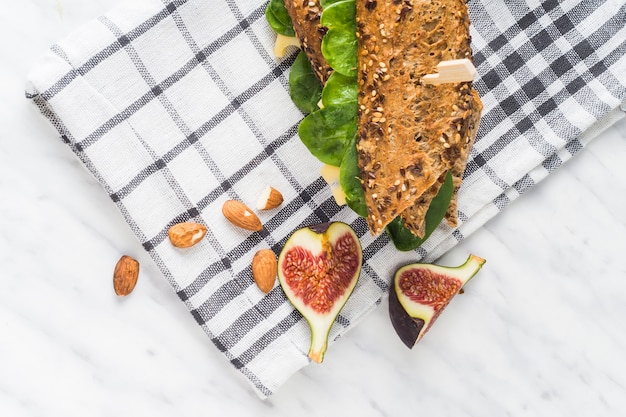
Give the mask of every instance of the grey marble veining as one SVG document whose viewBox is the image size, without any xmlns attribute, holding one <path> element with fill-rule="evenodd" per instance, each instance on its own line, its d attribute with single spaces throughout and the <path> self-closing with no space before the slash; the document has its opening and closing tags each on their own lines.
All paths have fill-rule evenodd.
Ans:
<svg viewBox="0 0 626 417">
<path fill-rule="evenodd" d="M 626 163 L 626 118 L 605 130 L 583 151 L 438 261 L 443 264 L 457 264 L 471 252 L 488 259 L 484 268 L 452 303 L 418 346 L 408 351 L 395 335 L 388 318 L 386 300 L 347 335 L 333 344 L 323 364 L 307 366 L 267 401 L 260 401 L 246 382 L 210 343 L 135 239 L 110 200 L 26 99 L 23 92 L 28 69 L 47 48 L 79 25 L 124 1 L 23 0 L 4 3 L 0 11 L 1 50 L 0 82 L 0 416 L 202 416 L 213 415 L 250 416 L 322 416 L 346 414 L 364 416 L 626 416 L 626 261 Z M 121 300 L 112 293 L 111 280 L 112 268 L 121 254 L 134 255 L 142 264 L 140 280 L 132 296 Z"/>
</svg>

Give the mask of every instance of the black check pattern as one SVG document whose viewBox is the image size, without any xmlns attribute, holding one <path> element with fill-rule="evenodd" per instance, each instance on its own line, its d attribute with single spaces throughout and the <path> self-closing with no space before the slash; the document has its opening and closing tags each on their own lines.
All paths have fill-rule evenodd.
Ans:
<svg viewBox="0 0 626 417">
<path fill-rule="evenodd" d="M 27 95 L 58 130 L 61 137 L 104 187 L 138 238 L 212 342 L 252 384 L 261 397 L 272 394 L 293 372 L 307 364 L 308 326 L 276 286 L 267 296 L 256 289 L 251 276 L 250 259 L 256 250 L 267 247 L 278 253 L 294 228 L 331 220 L 347 221 L 357 232 L 362 242 L 365 262 L 359 284 L 330 332 L 334 340 L 383 300 L 392 273 L 398 265 L 410 261 L 435 259 L 580 151 L 590 138 L 584 132 L 616 111 L 626 99 L 626 4 L 614 1 L 548 1 L 535 3 L 470 1 L 474 57 L 479 76 L 475 83 L 486 107 L 460 196 L 460 227 L 454 231 L 442 224 L 432 237 L 413 253 L 398 253 L 385 235 L 371 237 L 364 222 L 347 209 L 336 205 L 319 172 L 320 164 L 309 155 L 296 136 L 301 117 L 288 96 L 287 75 L 294 56 L 276 60 L 272 53 L 273 34 L 264 20 L 265 0 L 215 0 L 209 8 L 203 0 L 136 0 L 145 4 L 145 13 L 130 26 L 123 7 L 89 23 L 95 37 L 77 43 L 73 37 L 53 46 L 45 62 L 32 71 Z M 233 197 L 253 206 L 261 189 L 270 184 L 280 189 L 286 198 L 281 208 L 261 214 L 264 230 L 252 234 L 235 229 L 220 216 L 222 202 Z M 205 240 L 184 252 L 171 247 L 166 237 L 169 226 L 187 220 L 202 222 L 210 228 Z"/>
</svg>

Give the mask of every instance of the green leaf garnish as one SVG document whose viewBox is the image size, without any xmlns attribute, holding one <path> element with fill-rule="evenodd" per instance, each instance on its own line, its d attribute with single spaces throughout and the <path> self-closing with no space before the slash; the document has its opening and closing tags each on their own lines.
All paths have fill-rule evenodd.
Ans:
<svg viewBox="0 0 626 417">
<path fill-rule="evenodd" d="M 354 0 L 345 0 L 333 3 L 323 9 L 321 20 L 322 26 L 327 27 L 328 31 L 322 40 L 322 52 L 328 63 L 334 70 L 344 75 L 351 76 L 356 76 L 357 56 L 357 48 L 358 44 L 356 34 L 356 6 Z"/>
<path fill-rule="evenodd" d="M 320 6 L 321 4 L 323 10 L 332 4 L 343 1 L 346 1 L 344 0 L 320 0 Z"/>
<path fill-rule="evenodd" d="M 365 201 L 364 191 L 361 183 L 358 165 L 358 156 L 356 148 L 356 137 L 355 135 L 345 152 L 340 168 L 340 185 L 346 197 L 346 202 L 349 207 L 362 217 L 367 217 L 367 209 Z"/>
<path fill-rule="evenodd" d="M 284 4 L 284 0 L 270 0 L 266 8 L 265 13 L 266 19 L 271 27 L 275 32 L 285 36 L 295 36 L 295 32 L 293 26 L 290 16 Z"/>
<path fill-rule="evenodd" d="M 302 141 L 312 154 L 321 161 L 329 165 L 340 166 L 344 154 L 355 135 L 357 126 L 356 119 L 356 103 L 347 103 L 349 104 L 331 105 L 310 114 L 303 119 L 298 128 L 298 133 Z"/>
<path fill-rule="evenodd" d="M 322 101 L 325 106 L 337 104 L 357 103 L 357 83 L 355 78 L 343 75 L 337 72 L 333 72 L 327 81 L 322 91 Z"/>
<path fill-rule="evenodd" d="M 318 105 L 319 101 L 322 97 L 322 86 L 313 71 L 310 63 L 305 53 L 301 51 L 297 56 L 290 70 L 289 77 L 290 96 L 295 105 L 303 112 L 308 114 L 318 110 Z"/>
</svg>

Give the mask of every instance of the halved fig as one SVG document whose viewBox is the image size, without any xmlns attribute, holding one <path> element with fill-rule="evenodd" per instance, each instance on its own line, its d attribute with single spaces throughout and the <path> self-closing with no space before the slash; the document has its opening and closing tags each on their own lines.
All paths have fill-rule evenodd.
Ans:
<svg viewBox="0 0 626 417">
<path fill-rule="evenodd" d="M 291 303 L 306 319 L 311 329 L 311 342 L 308 357 L 315 362 L 322 362 L 328 343 L 328 334 L 338 314 L 345 304 L 352 292 L 359 277 L 362 263 L 362 249 L 357 235 L 349 225 L 341 222 L 331 222 L 303 228 L 295 231 L 285 244 L 279 256 L 278 276 L 280 284 Z"/>
<path fill-rule="evenodd" d="M 472 254 L 468 258 L 465 263 L 457 267 L 449 267 L 437 265 L 416 263 L 407 265 L 397 270 L 394 276 L 393 285 L 389 294 L 389 312 L 391 321 L 394 328 L 401 340 L 407 347 L 412 348 L 423 337 L 451 300 L 462 288 L 481 268 L 486 261 L 482 258 Z"/>
</svg>

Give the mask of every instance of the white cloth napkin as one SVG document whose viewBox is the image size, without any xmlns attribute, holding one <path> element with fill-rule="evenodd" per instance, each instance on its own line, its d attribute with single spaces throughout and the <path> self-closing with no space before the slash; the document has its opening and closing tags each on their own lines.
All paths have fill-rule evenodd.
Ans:
<svg viewBox="0 0 626 417">
<path fill-rule="evenodd" d="M 293 56 L 279 60 L 272 55 L 274 36 L 264 19 L 265 0 L 139 0 L 126 4 L 76 30 L 71 36 L 54 45 L 30 73 L 26 94 L 59 131 L 59 135 L 102 185 L 133 231 L 211 341 L 251 383 L 261 398 L 269 395 L 308 362 L 309 329 L 305 320 L 295 311 L 277 285 L 267 296 L 258 290 L 251 277 L 250 262 L 257 249 L 270 248 L 277 252 L 295 228 L 336 219 L 351 224 L 361 237 L 365 262 L 357 287 L 331 330 L 332 341 L 347 331 L 384 299 L 394 269 L 407 261 L 434 260 L 583 148 L 591 128 L 615 115 L 620 103 L 626 100 L 626 7 L 624 1 L 470 1 L 473 45 L 479 77 L 476 83 L 485 105 L 479 133 L 459 198 L 461 226 L 455 231 L 443 224 L 420 249 L 409 253 L 397 252 L 384 234 L 373 239 L 363 221 L 347 208 L 337 206 L 319 174 L 320 163 L 309 154 L 296 135 L 302 115 L 288 98 L 287 75 Z M 234 228 L 220 213 L 225 199 L 238 199 L 253 207 L 262 189 L 269 184 L 282 191 L 286 200 L 280 209 L 259 213 L 266 229 L 253 233 Z M 172 224 L 188 220 L 204 223 L 210 228 L 207 237 L 197 246 L 182 250 L 171 247 L 166 234 Z"/>
</svg>

